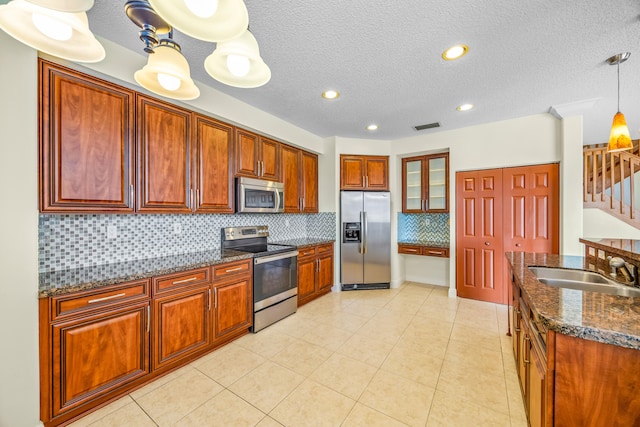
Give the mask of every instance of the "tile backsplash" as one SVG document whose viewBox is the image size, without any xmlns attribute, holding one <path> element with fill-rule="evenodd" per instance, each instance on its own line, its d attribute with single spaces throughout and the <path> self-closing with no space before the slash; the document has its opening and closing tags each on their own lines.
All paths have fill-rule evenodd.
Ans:
<svg viewBox="0 0 640 427">
<path fill-rule="evenodd" d="M 449 213 L 419 214 L 410 214 L 398 213 L 398 242 L 405 242 L 417 241 L 430 242 L 449 242 L 450 237 L 449 220 Z"/>
<path fill-rule="evenodd" d="M 336 215 L 333 211 L 315 214 L 258 214 L 162 215 L 158 214 L 108 215 L 39 215 L 39 271 L 44 272 L 69 269 L 178 254 L 219 249 L 221 244 L 220 228 L 234 226 L 268 225 L 271 241 L 309 237 L 335 239 Z"/>
</svg>

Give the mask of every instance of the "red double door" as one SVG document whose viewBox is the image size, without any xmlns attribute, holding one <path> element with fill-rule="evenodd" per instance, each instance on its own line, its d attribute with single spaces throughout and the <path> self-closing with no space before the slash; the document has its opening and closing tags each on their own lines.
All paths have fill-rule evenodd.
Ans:
<svg viewBox="0 0 640 427">
<path fill-rule="evenodd" d="M 461 172 L 456 172 L 456 284 L 458 296 L 492 302 L 507 304 L 509 285 L 507 267 L 504 252 L 517 251 L 544 253 L 559 253 L 559 168 L 558 163 L 532 166 Z"/>
</svg>

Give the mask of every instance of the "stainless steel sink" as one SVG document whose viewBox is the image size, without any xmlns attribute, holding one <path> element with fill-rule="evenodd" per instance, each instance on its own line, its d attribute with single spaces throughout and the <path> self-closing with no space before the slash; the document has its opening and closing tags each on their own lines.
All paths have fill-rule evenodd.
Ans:
<svg viewBox="0 0 640 427">
<path fill-rule="evenodd" d="M 529 267 L 530 271 L 537 276 L 538 281 L 550 286 L 564 288 L 603 293 L 614 295 L 630 297 L 640 297 L 640 288 L 636 288 L 619 283 L 605 277 L 600 274 L 593 272 L 581 270 L 575 270 L 547 267 Z"/>
</svg>

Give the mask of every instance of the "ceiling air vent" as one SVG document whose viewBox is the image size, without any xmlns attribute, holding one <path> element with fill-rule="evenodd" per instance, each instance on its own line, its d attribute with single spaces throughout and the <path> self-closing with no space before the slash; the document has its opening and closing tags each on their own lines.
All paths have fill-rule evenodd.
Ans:
<svg viewBox="0 0 640 427">
<path fill-rule="evenodd" d="M 440 126 L 439 122 L 433 122 L 435 123 L 431 123 L 422 125 L 414 126 L 414 129 L 417 131 L 434 128 L 436 128 L 440 127 Z"/>
</svg>

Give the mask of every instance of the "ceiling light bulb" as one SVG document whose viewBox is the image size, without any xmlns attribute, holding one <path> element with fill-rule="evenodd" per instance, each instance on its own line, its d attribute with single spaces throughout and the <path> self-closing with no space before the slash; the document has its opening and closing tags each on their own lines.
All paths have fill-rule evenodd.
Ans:
<svg viewBox="0 0 640 427">
<path fill-rule="evenodd" d="M 213 16 L 216 12 L 218 8 L 218 0 L 183 0 L 188 9 L 195 15 L 201 18 L 209 18 Z"/>
<path fill-rule="evenodd" d="M 334 90 L 328 90 L 322 93 L 322 97 L 326 99 L 335 99 L 339 97 L 339 92 L 338 92 Z"/>
<path fill-rule="evenodd" d="M 71 26 L 51 16 L 36 12 L 32 13 L 32 21 L 34 25 L 41 33 L 54 40 L 63 41 L 69 40 L 72 36 L 73 30 Z"/>
<path fill-rule="evenodd" d="M 468 46 L 464 45 L 457 45 L 448 49 L 442 54 L 442 58 L 446 60 L 454 60 L 459 58 L 465 55 L 468 51 Z"/>
<path fill-rule="evenodd" d="M 374 131 L 378 129 L 378 125 L 374 124 L 371 124 L 367 126 L 367 130 L 372 131 Z"/>
<path fill-rule="evenodd" d="M 470 110 L 474 108 L 474 105 L 472 104 L 465 104 L 458 106 L 456 109 L 459 111 L 466 111 Z"/>
<path fill-rule="evenodd" d="M 231 73 L 235 76 L 240 77 L 244 77 L 249 73 L 251 65 L 249 58 L 241 55 L 229 54 L 226 59 L 227 67 Z"/>
<path fill-rule="evenodd" d="M 171 91 L 175 91 L 180 88 L 181 84 L 181 80 L 177 77 L 163 73 L 158 73 L 157 78 L 160 85 L 167 90 Z"/>
</svg>

